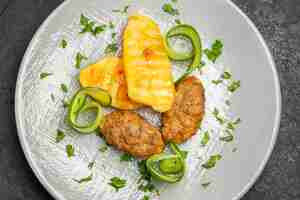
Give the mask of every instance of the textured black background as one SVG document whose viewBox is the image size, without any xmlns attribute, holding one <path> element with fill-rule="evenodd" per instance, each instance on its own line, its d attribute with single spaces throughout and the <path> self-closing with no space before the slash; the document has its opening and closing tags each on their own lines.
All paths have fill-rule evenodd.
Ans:
<svg viewBox="0 0 300 200">
<path fill-rule="evenodd" d="M 242 200 L 300 200 L 300 0 L 233 0 L 254 22 L 263 35 L 274 56 L 279 73 L 282 90 L 283 100 L 283 109 L 281 125 L 277 144 L 264 172 L 255 185 Z M 27 46 L 33 35 L 39 26 L 50 13 L 54 9 L 63 1 L 61 0 L 0 0 L 0 196 L 0 200 L 50 200 L 52 198 L 40 184 L 29 167 L 25 159 L 18 140 L 14 117 L 14 94 L 15 84 L 20 62 Z"/>
</svg>

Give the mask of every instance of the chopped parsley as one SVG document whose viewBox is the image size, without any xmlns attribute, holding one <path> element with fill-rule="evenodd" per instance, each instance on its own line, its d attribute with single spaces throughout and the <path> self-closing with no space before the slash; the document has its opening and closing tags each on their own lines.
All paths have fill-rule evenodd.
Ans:
<svg viewBox="0 0 300 200">
<path fill-rule="evenodd" d="M 211 48 L 212 49 L 205 49 L 204 52 L 209 60 L 213 62 L 213 64 L 222 53 L 223 47 L 223 46 L 222 42 L 220 40 L 216 40 L 213 44 Z"/>
<path fill-rule="evenodd" d="M 51 73 L 44 72 L 40 74 L 40 78 L 41 80 L 47 78 L 49 76 L 54 75 Z"/>
<path fill-rule="evenodd" d="M 206 169 L 210 169 L 214 167 L 215 167 L 215 166 L 218 160 L 219 161 L 222 157 L 222 156 L 218 154 L 210 156 L 209 160 L 201 166 Z"/>
<path fill-rule="evenodd" d="M 125 161 L 130 162 L 128 161 L 133 161 L 134 157 L 131 155 L 127 153 L 125 153 L 120 157 L 120 161 Z"/>
<path fill-rule="evenodd" d="M 177 0 L 172 0 L 173 3 L 177 3 L 179 1 Z"/>
<path fill-rule="evenodd" d="M 145 183 L 147 184 L 140 184 L 138 188 L 140 191 L 147 192 L 153 192 L 157 190 L 158 189 L 156 189 L 154 184 L 150 182 Z"/>
<path fill-rule="evenodd" d="M 63 133 L 61 130 L 57 130 L 56 141 L 56 143 L 58 143 L 62 141 L 65 137 L 64 131 Z"/>
<path fill-rule="evenodd" d="M 76 59 L 75 66 L 78 70 L 79 69 L 82 61 L 85 60 L 89 59 L 84 55 L 78 52 L 76 55 L 75 61 Z"/>
<path fill-rule="evenodd" d="M 92 33 L 94 36 L 98 35 L 99 34 L 104 31 L 105 31 L 106 25 L 99 25 L 101 26 L 96 26 Z"/>
<path fill-rule="evenodd" d="M 130 6 L 128 5 L 127 5 L 122 9 L 124 10 L 118 9 L 116 9 L 112 10 L 112 12 L 124 14 L 127 14 L 128 12 L 128 10 Z"/>
<path fill-rule="evenodd" d="M 224 118 L 220 116 L 219 111 L 216 107 L 213 112 L 213 114 L 216 119 L 220 124 L 224 124 L 225 123 L 225 119 Z"/>
<path fill-rule="evenodd" d="M 180 19 L 175 19 L 175 23 L 179 25 L 180 24 L 182 24 Z"/>
<path fill-rule="evenodd" d="M 92 169 L 95 164 L 95 160 L 93 161 L 88 164 L 88 168 L 91 169 Z"/>
<path fill-rule="evenodd" d="M 228 91 L 232 92 L 232 93 L 236 91 L 238 89 L 239 89 L 241 84 L 240 81 L 234 81 L 228 86 L 227 90 L 228 88 Z"/>
<path fill-rule="evenodd" d="M 233 153 L 237 151 L 237 148 L 236 147 L 232 149 L 232 151 Z"/>
<path fill-rule="evenodd" d="M 232 79 L 230 78 L 232 77 L 231 73 L 230 73 L 226 71 L 222 74 L 222 78 L 226 80 Z"/>
<path fill-rule="evenodd" d="M 68 155 L 69 158 L 74 156 L 75 149 L 74 149 L 73 145 L 69 144 L 66 146 L 67 157 Z"/>
<path fill-rule="evenodd" d="M 118 33 L 113 32 L 111 35 L 112 39 L 116 39 L 115 38 L 117 34 Z"/>
<path fill-rule="evenodd" d="M 101 152 L 104 152 L 108 150 L 108 148 L 107 144 L 105 144 L 99 148 L 100 153 Z"/>
<path fill-rule="evenodd" d="M 111 20 L 109 23 L 109 27 L 110 29 L 114 29 L 115 27 L 115 26 Z"/>
<path fill-rule="evenodd" d="M 151 174 L 147 169 L 146 164 L 146 160 L 141 160 L 143 161 L 139 161 L 138 164 L 138 168 L 141 175 L 141 179 L 148 180 L 146 181 L 151 181 Z"/>
<path fill-rule="evenodd" d="M 62 39 L 60 43 L 60 47 L 64 49 L 65 48 L 66 48 L 68 44 L 66 40 L 64 39 Z"/>
<path fill-rule="evenodd" d="M 205 145 L 209 142 L 210 138 L 209 133 L 207 130 L 204 134 L 204 136 L 201 142 L 202 145 L 205 146 L 207 146 Z"/>
<path fill-rule="evenodd" d="M 239 118 L 235 120 L 236 121 L 230 122 L 227 124 L 227 129 L 234 130 L 235 130 L 236 126 L 241 122 L 241 119 Z"/>
<path fill-rule="evenodd" d="M 220 84 L 224 81 L 220 80 L 212 80 L 212 83 L 216 85 Z"/>
<path fill-rule="evenodd" d="M 116 189 L 117 192 L 120 188 L 122 188 L 126 186 L 126 180 L 124 179 L 122 179 L 118 177 L 114 177 L 109 180 L 112 181 L 108 184 L 110 185 Z"/>
<path fill-rule="evenodd" d="M 64 108 L 68 108 L 70 104 L 70 102 L 66 100 L 62 100 L 62 103 Z"/>
<path fill-rule="evenodd" d="M 74 181 L 80 184 L 82 183 L 91 181 L 93 177 L 93 174 L 92 174 L 87 177 L 85 177 L 79 180 L 73 179 Z"/>
<path fill-rule="evenodd" d="M 148 195 L 144 195 L 142 199 L 140 200 L 150 200 L 150 197 Z"/>
<path fill-rule="evenodd" d="M 100 33 L 104 31 L 106 27 L 106 25 L 95 26 L 96 23 L 93 21 L 92 21 L 88 18 L 82 14 L 81 15 L 80 20 L 80 24 L 82 29 L 80 33 L 82 34 L 85 33 L 90 33 L 95 36 Z"/>
<path fill-rule="evenodd" d="M 207 188 L 211 183 L 212 182 L 206 182 L 201 184 L 203 188 Z"/>
<path fill-rule="evenodd" d="M 68 92 L 68 88 L 67 88 L 66 84 L 62 83 L 61 86 L 61 90 L 65 93 L 67 93 Z"/>
<path fill-rule="evenodd" d="M 118 48 L 117 43 L 111 43 L 110 45 L 109 43 L 105 49 L 104 53 L 107 54 L 113 54 L 117 52 Z"/>
<path fill-rule="evenodd" d="M 175 16 L 179 15 L 179 13 L 178 9 L 173 8 L 173 7 L 170 3 L 166 3 L 162 6 L 162 10 L 167 13 L 173 16 Z"/>
<path fill-rule="evenodd" d="M 231 134 L 230 134 L 227 136 L 221 137 L 220 140 L 226 142 L 232 142 L 234 140 L 234 136 Z"/>
</svg>

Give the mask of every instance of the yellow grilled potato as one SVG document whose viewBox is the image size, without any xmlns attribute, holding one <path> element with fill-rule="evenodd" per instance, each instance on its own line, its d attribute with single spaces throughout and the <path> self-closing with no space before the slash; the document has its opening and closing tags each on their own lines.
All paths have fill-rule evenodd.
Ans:
<svg viewBox="0 0 300 200">
<path fill-rule="evenodd" d="M 84 87 L 98 87 L 107 91 L 111 95 L 112 99 L 112 106 L 119 109 L 126 110 L 133 110 L 138 108 L 142 106 L 142 105 L 133 101 L 129 99 L 128 95 L 127 84 L 125 78 L 124 70 L 121 58 L 115 57 L 106 57 L 98 62 L 87 67 L 80 72 L 80 84 Z"/>
<path fill-rule="evenodd" d="M 171 65 L 163 42 L 163 38 L 160 32 L 159 26 L 150 18 L 146 16 L 136 15 L 129 17 L 127 26 L 124 31 L 123 40 L 123 57 L 125 73 L 128 87 L 128 94 L 131 100 L 150 106 L 156 111 L 163 112 L 170 110 L 174 99 L 175 93 L 174 83 L 172 78 Z"/>
</svg>

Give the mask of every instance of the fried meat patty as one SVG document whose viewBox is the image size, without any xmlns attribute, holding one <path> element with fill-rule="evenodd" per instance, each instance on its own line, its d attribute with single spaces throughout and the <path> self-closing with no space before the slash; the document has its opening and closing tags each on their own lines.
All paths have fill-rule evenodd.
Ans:
<svg viewBox="0 0 300 200">
<path fill-rule="evenodd" d="M 205 100 L 204 89 L 202 84 L 200 80 L 195 77 L 191 76 L 180 82 L 176 89 L 176 93 L 175 100 L 173 104 L 171 109 L 163 114 L 163 130 L 162 134 L 165 142 L 171 141 L 179 144 L 184 142 L 194 135 L 197 131 L 199 123 L 203 120 L 205 105 Z"/>
<path fill-rule="evenodd" d="M 129 111 L 116 111 L 109 114 L 105 117 L 105 121 L 101 131 L 106 140 L 108 144 L 110 144 L 114 146 L 118 149 L 126 152 L 134 156 L 141 158 L 146 158 L 154 154 L 157 154 L 162 152 L 165 146 L 162 138 L 161 134 L 157 128 L 153 126 L 136 113 Z"/>
</svg>

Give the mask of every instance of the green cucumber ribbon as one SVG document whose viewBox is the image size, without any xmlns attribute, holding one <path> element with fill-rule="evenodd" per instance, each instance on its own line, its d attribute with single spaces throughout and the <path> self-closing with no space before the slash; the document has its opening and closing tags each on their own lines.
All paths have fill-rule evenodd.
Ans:
<svg viewBox="0 0 300 200">
<path fill-rule="evenodd" d="M 184 175 L 186 166 L 185 165 L 185 158 L 182 152 L 178 147 L 176 144 L 172 143 L 170 144 L 172 151 L 176 154 L 157 154 L 150 157 L 146 162 L 147 170 L 151 173 L 152 177 L 153 177 L 159 180 L 170 183 L 175 183 L 181 180 Z"/>
<path fill-rule="evenodd" d="M 167 33 L 165 39 L 165 44 L 168 54 L 169 57 L 174 60 L 181 61 L 192 59 L 192 61 L 190 65 L 186 71 L 181 78 L 180 78 L 175 82 L 178 83 L 184 79 L 196 69 L 202 67 L 203 65 L 201 60 L 202 58 L 202 45 L 200 36 L 196 29 L 190 25 L 185 24 L 181 24 L 171 28 Z M 190 40 L 191 44 L 192 42 L 193 50 L 190 52 L 179 52 L 175 50 L 174 49 L 171 45 L 169 41 L 170 37 L 171 38 L 176 36 L 182 36 Z"/>
<path fill-rule="evenodd" d="M 101 89 L 97 88 L 87 87 L 89 88 L 83 88 L 78 91 L 74 96 L 69 106 L 68 119 L 68 121 L 71 127 L 83 134 L 87 134 L 91 133 L 96 130 L 103 121 L 104 119 L 104 114 L 103 114 L 101 105 L 104 106 L 109 106 L 111 102 L 111 98 L 109 94 L 105 91 Z M 96 110 L 96 117 L 94 121 L 90 122 L 86 125 L 81 124 L 77 121 L 79 114 L 90 110 Z M 88 99 L 88 97 L 91 97 L 91 100 Z"/>
</svg>

